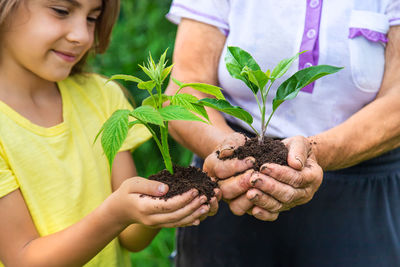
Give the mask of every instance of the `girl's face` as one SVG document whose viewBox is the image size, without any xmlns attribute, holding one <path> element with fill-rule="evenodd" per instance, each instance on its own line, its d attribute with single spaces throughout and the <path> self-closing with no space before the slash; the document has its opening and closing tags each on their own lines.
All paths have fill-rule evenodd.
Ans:
<svg viewBox="0 0 400 267">
<path fill-rule="evenodd" d="M 102 0 L 25 0 L 19 6 L 15 13 L 10 16 L 10 25 L 3 33 L 1 37 L 0 56 L 0 63 L 3 69 L 9 67 L 15 70 L 20 69 L 31 73 L 43 79 L 50 81 L 59 81 L 68 77 L 73 66 L 83 57 L 93 44 L 96 21 L 101 12 Z"/>
</svg>

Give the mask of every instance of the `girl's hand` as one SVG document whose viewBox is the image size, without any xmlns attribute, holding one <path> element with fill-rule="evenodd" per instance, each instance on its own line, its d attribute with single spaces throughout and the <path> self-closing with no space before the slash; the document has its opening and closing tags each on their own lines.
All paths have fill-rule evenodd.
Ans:
<svg viewBox="0 0 400 267">
<path fill-rule="evenodd" d="M 107 199 L 109 206 L 110 212 L 120 224 L 127 226 L 134 223 L 142 224 L 153 228 L 170 227 L 179 227 L 193 225 L 199 225 L 200 219 L 204 219 L 210 211 L 210 206 L 204 204 L 207 200 L 206 196 L 198 196 L 198 191 L 193 189 L 181 195 L 176 196 L 166 200 L 157 198 L 165 194 L 168 190 L 168 186 L 162 183 L 139 177 L 135 177 L 125 180 L 117 190 Z M 215 212 L 217 208 L 215 205 L 216 201 L 213 200 L 211 212 Z"/>
</svg>

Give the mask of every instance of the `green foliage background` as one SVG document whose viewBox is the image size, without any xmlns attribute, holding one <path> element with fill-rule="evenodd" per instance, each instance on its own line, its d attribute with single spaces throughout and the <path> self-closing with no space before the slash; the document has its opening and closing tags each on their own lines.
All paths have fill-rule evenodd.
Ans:
<svg viewBox="0 0 400 267">
<path fill-rule="evenodd" d="M 90 66 L 92 71 L 108 76 L 115 74 L 128 74 L 143 78 L 144 77 L 137 64 L 143 64 L 148 56 L 150 51 L 154 59 L 158 59 L 161 54 L 168 48 L 168 62 L 171 63 L 171 59 L 176 31 L 176 26 L 168 21 L 165 17 L 171 4 L 171 0 L 122 0 L 121 11 L 118 22 L 114 29 L 110 46 L 106 53 L 98 56 L 90 61 Z M 163 229 L 153 241 L 151 245 L 142 252 L 131 254 L 132 266 L 152 266 L 156 267 L 171 266 L 172 264 L 168 258 L 174 248 L 174 239 L 175 229 Z M 135 162 L 139 175 L 145 177 L 155 173 L 164 168 L 164 164 L 158 149 L 153 141 L 150 140 L 138 148 L 133 154 Z M 174 163 L 185 166 L 189 164 L 192 156 L 191 152 L 177 144 L 174 140 L 170 139 L 171 155 Z M 147 95 L 146 91 L 137 89 L 136 84 L 121 82 L 132 95 L 136 106 L 139 106 L 141 102 Z"/>
</svg>

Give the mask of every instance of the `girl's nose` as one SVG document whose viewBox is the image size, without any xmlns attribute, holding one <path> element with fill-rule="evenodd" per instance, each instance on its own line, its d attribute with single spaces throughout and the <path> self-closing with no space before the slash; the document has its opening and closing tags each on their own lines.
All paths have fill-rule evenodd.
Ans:
<svg viewBox="0 0 400 267">
<path fill-rule="evenodd" d="M 84 46 L 88 44 L 92 41 L 93 37 L 93 31 L 91 27 L 87 22 L 86 17 L 83 21 L 83 19 L 76 20 L 72 23 L 70 25 L 69 30 L 66 36 L 66 39 L 71 42 L 81 46 Z"/>
</svg>

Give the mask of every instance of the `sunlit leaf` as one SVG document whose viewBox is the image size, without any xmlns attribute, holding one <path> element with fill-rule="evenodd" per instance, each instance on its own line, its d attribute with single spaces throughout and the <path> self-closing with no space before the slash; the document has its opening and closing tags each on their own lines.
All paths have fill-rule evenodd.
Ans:
<svg viewBox="0 0 400 267">
<path fill-rule="evenodd" d="M 202 83 L 186 83 L 181 86 L 182 88 L 186 87 L 190 87 L 198 91 L 214 96 L 218 99 L 225 99 L 221 91 L 222 90 L 220 87 L 208 84 Z"/>
<path fill-rule="evenodd" d="M 162 108 L 159 111 L 161 115 L 165 121 L 181 120 L 190 121 L 197 121 L 206 122 L 200 118 L 181 106 L 175 106 L 171 105 Z"/>
<path fill-rule="evenodd" d="M 183 85 L 183 83 L 179 81 L 172 77 L 171 79 L 172 79 L 174 83 L 175 83 L 180 87 L 184 86 Z"/>
<path fill-rule="evenodd" d="M 143 81 L 139 83 L 138 83 L 137 87 L 140 89 L 144 89 L 145 90 L 151 91 L 155 86 L 156 85 L 154 81 L 150 80 L 151 81 Z"/>
<path fill-rule="evenodd" d="M 150 106 L 146 105 L 145 106 L 141 106 L 135 109 L 129 113 L 129 115 L 140 120 L 144 122 L 153 124 L 158 125 L 163 127 L 164 125 L 164 120 L 160 113 L 154 108 Z"/>
<path fill-rule="evenodd" d="M 190 94 L 181 93 L 176 95 L 172 98 L 172 104 L 180 106 L 188 110 L 196 113 L 203 117 L 209 122 L 209 118 L 207 113 L 204 107 L 198 104 L 197 105 L 198 98 Z"/>
<path fill-rule="evenodd" d="M 236 106 L 232 106 L 229 102 L 225 100 L 221 100 L 210 98 L 205 98 L 198 101 L 199 104 L 210 107 L 217 110 L 225 113 L 235 117 L 249 124 L 253 123 L 253 119 L 251 115 L 246 111 L 241 108 Z"/>
<path fill-rule="evenodd" d="M 259 66 L 252 56 L 244 50 L 238 47 L 229 46 L 224 60 L 225 60 L 226 67 L 231 76 L 235 78 L 243 81 L 255 94 L 258 92 L 258 87 L 253 84 L 249 80 L 246 75 L 242 75 L 242 71 L 245 66 L 249 68 L 254 71 L 261 70 Z"/>
<path fill-rule="evenodd" d="M 153 70 L 148 67 L 144 67 L 146 66 L 139 65 L 139 66 L 146 74 L 151 80 L 155 80 L 155 77 L 154 70 Z"/>
<path fill-rule="evenodd" d="M 146 98 L 142 101 L 142 105 L 146 105 L 151 106 L 155 108 L 157 107 L 159 100 L 158 101 L 159 97 L 158 95 L 154 95 Z M 168 96 L 164 94 L 162 94 L 162 103 L 169 100 L 170 96 Z"/>
<path fill-rule="evenodd" d="M 293 57 L 281 60 L 276 66 L 273 70 L 271 75 L 269 76 L 273 79 L 277 79 L 284 75 L 290 67 L 294 61 L 295 60 L 299 57 L 299 55 L 307 51 L 302 51 L 293 56 Z"/>
<path fill-rule="evenodd" d="M 257 86 L 257 87 L 259 90 L 263 90 L 265 86 L 268 82 L 269 78 L 268 77 L 264 72 L 260 70 L 255 70 L 257 71 L 252 70 L 246 66 L 243 69 L 241 74 L 246 74 L 250 82 Z"/>
<path fill-rule="evenodd" d="M 104 124 L 102 128 L 103 129 L 101 139 L 101 143 L 105 154 L 108 160 L 111 171 L 111 169 L 115 156 L 125 140 L 129 129 L 129 116 L 130 110 L 116 110 L 112 115 Z"/>
<path fill-rule="evenodd" d="M 118 75 L 114 75 L 110 77 L 107 81 L 108 82 L 112 80 L 118 80 L 116 79 L 122 80 L 134 82 L 138 83 L 142 82 L 142 80 L 134 76 L 121 74 L 116 74 Z"/>
<path fill-rule="evenodd" d="M 163 82 L 170 73 L 173 67 L 173 65 L 171 65 L 167 67 L 162 71 L 162 80 Z"/>
<path fill-rule="evenodd" d="M 319 65 L 303 69 L 297 72 L 279 86 L 275 97 L 273 100 L 273 110 L 276 110 L 278 106 L 287 100 L 295 98 L 301 89 L 318 79 L 324 76 L 335 73 L 341 69 L 341 67 L 337 67 L 328 65 Z"/>
</svg>

